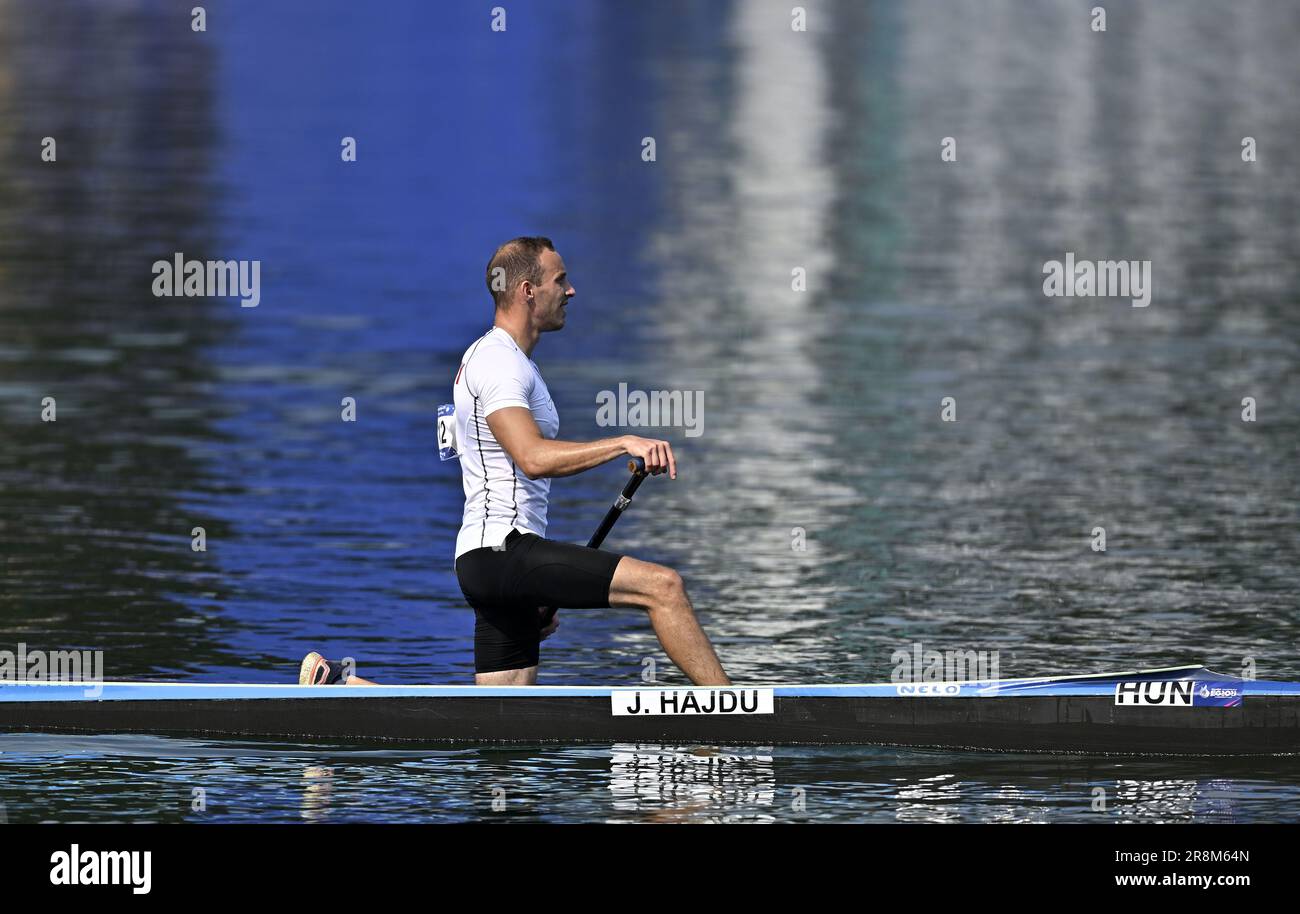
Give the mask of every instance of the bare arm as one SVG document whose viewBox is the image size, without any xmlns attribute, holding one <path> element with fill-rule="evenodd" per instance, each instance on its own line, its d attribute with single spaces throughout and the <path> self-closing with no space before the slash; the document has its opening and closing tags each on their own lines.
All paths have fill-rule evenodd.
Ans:
<svg viewBox="0 0 1300 914">
<path fill-rule="evenodd" d="M 569 476 L 593 468 L 625 454 L 643 458 L 650 473 L 660 473 L 667 470 L 673 479 L 676 475 L 675 459 L 668 442 L 629 435 L 619 436 L 588 442 L 573 442 L 547 439 L 543 437 L 530 411 L 522 407 L 506 407 L 493 411 L 486 420 L 494 436 L 518 467 L 531 479 Z"/>
</svg>

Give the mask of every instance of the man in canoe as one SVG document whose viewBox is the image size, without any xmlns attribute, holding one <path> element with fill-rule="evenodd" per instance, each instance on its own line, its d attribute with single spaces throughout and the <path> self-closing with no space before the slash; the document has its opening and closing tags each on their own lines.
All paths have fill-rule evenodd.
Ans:
<svg viewBox="0 0 1300 914">
<path fill-rule="evenodd" d="M 545 383 L 531 356 L 542 334 L 564 328 L 567 304 L 575 294 L 562 259 L 547 237 L 519 237 L 499 246 L 487 266 L 487 283 L 495 302 L 494 326 L 466 349 L 454 382 L 455 418 L 465 496 L 463 520 L 455 547 L 455 569 L 464 596 L 475 611 L 475 682 L 486 685 L 523 685 L 536 683 L 540 644 L 558 628 L 558 615 L 548 616 L 547 607 L 579 608 L 634 607 L 645 611 L 667 656 L 697 685 L 731 684 L 697 619 L 679 574 L 671 568 L 595 548 L 545 539 L 550 479 L 585 472 L 626 454 L 643 459 L 647 473 L 676 476 L 675 458 L 668 441 L 625 435 L 586 442 L 558 441 L 559 418 Z M 344 680 L 342 665 L 312 653 L 304 659 L 299 675 L 302 684 L 328 684 Z M 348 675 L 348 684 L 367 682 Z"/>
</svg>

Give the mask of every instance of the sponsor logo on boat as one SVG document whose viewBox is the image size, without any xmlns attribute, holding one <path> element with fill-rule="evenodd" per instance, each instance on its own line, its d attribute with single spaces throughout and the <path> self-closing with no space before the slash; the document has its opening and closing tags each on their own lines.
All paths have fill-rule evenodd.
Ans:
<svg viewBox="0 0 1300 914">
<path fill-rule="evenodd" d="M 1230 698 L 1237 697 L 1241 694 L 1238 689 L 1228 687 L 1212 686 L 1208 684 L 1202 684 L 1198 694 L 1201 698 Z"/>
<path fill-rule="evenodd" d="M 1225 707 L 1235 707 L 1241 704 L 1243 695 L 1240 685 L 1233 683 L 1222 683 L 1206 682 L 1197 685 L 1195 705 L 1200 706 Z"/>
<path fill-rule="evenodd" d="M 958 683 L 937 682 L 935 683 L 900 683 L 896 685 L 896 694 L 900 696 L 960 696 L 961 688 Z"/>
<path fill-rule="evenodd" d="M 1127 681 L 1117 683 L 1115 687 L 1115 704 L 1129 706 L 1200 707 L 1234 707 L 1241 704 L 1242 694 L 1240 686 L 1234 683 L 1214 682 L 1197 682 L 1190 680 L 1167 680 L 1163 681 Z"/>
<path fill-rule="evenodd" d="M 774 714 L 774 690 L 770 688 L 686 688 L 682 689 L 614 689 L 611 695 L 611 707 L 613 716 L 649 715 L 658 716 L 689 715 L 715 715 Z"/>
</svg>

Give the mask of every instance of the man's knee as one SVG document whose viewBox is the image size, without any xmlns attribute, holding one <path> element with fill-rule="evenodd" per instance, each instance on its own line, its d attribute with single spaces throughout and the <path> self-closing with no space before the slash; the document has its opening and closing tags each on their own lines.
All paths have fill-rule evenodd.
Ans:
<svg viewBox="0 0 1300 914">
<path fill-rule="evenodd" d="M 678 571 L 666 566 L 656 565 L 656 588 L 658 592 L 675 596 L 685 592 L 684 582 Z"/>
<path fill-rule="evenodd" d="M 625 560 L 619 564 L 611 590 L 611 597 L 625 603 L 649 609 L 665 601 L 672 601 L 684 594 L 684 584 L 680 575 L 673 569 L 663 565 L 637 560 Z"/>
<path fill-rule="evenodd" d="M 677 571 L 665 565 L 651 564 L 648 569 L 646 585 L 647 608 L 679 605 L 685 593 L 684 581 Z"/>
</svg>

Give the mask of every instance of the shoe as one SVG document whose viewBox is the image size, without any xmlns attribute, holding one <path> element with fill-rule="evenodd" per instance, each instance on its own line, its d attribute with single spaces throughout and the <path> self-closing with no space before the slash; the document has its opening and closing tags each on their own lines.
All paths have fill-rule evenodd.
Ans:
<svg viewBox="0 0 1300 914">
<path fill-rule="evenodd" d="M 339 684 L 343 678 L 343 664 L 329 661 L 317 652 L 313 651 L 305 656 L 300 666 L 299 685 L 318 685 Z"/>
</svg>

